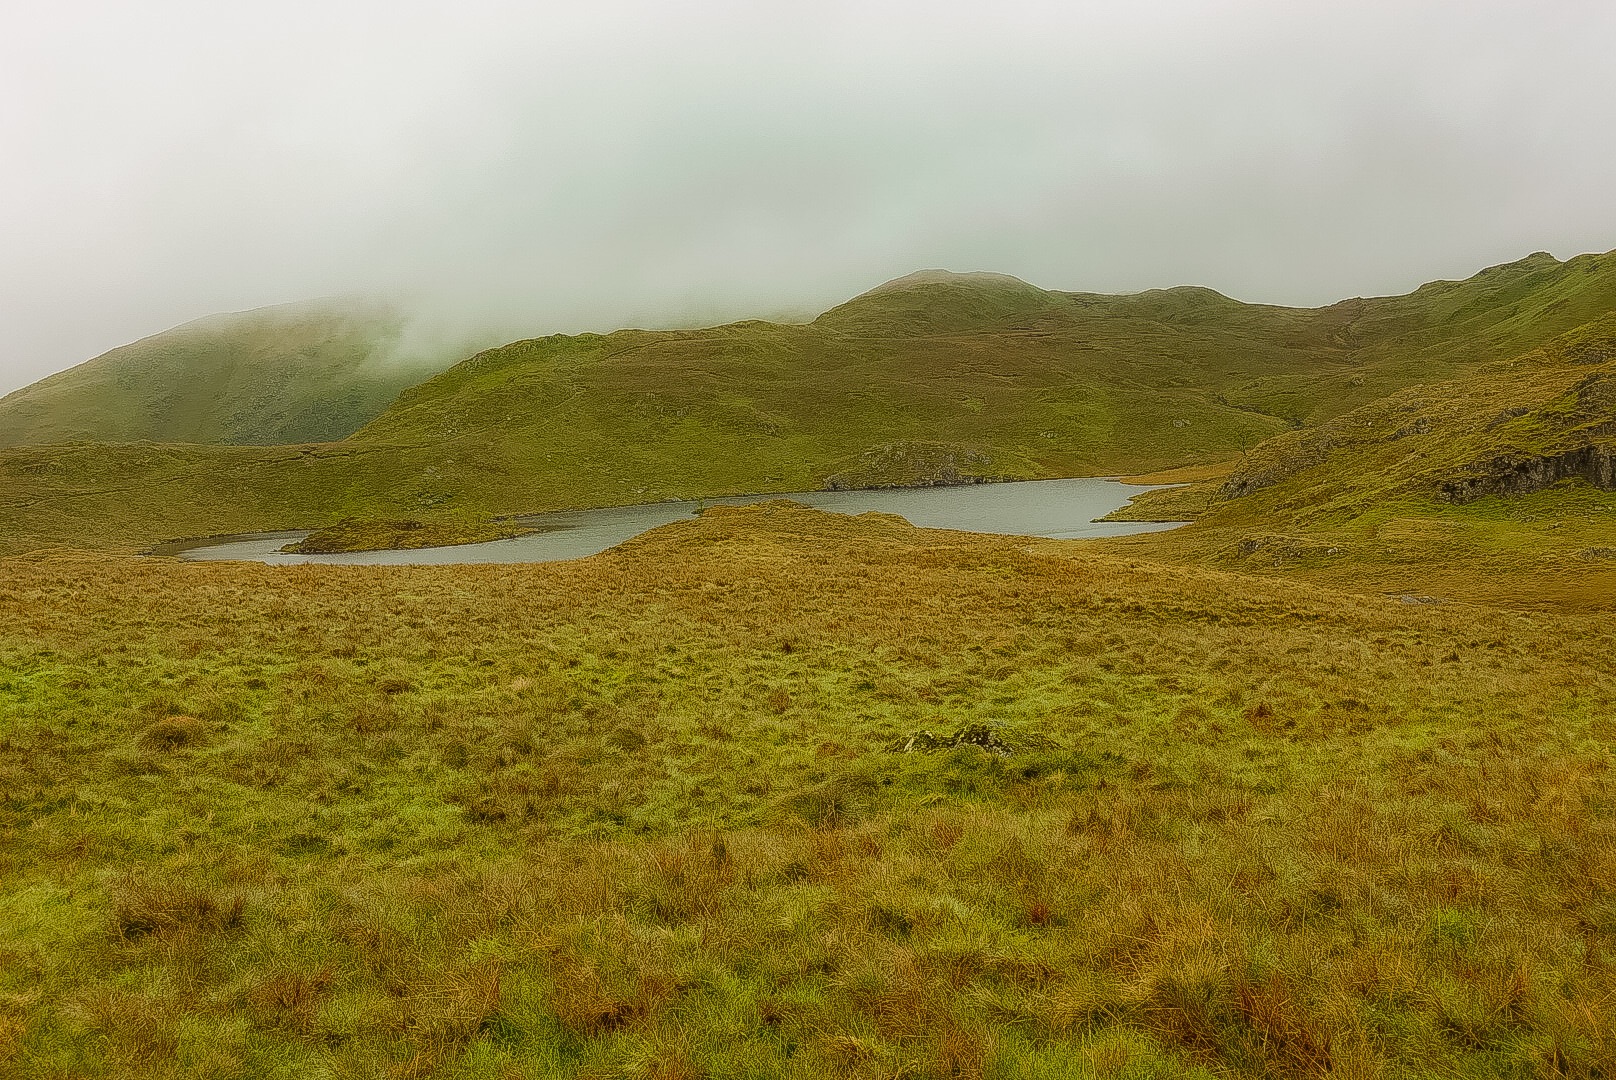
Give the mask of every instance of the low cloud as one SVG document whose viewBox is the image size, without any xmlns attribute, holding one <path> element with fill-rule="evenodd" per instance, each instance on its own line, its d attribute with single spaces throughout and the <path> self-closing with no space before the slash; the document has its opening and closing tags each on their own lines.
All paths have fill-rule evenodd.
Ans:
<svg viewBox="0 0 1616 1080">
<path fill-rule="evenodd" d="M 1000 270 L 1051 288 L 1114 291 L 1196 282 L 1250 300 L 1304 304 L 1408 288 L 1546 248 L 1561 256 L 1616 247 L 1616 144 L 1597 136 L 1608 124 L 1608 42 L 1616 37 L 1616 8 L 1573 0 L 1537 9 L 1502 3 L 1070 3 L 592 4 L 297 2 L 276 5 L 20 3 L 0 50 L 0 299 L 0 391 L 192 317 L 324 294 L 401 296 L 422 315 L 418 332 L 482 343 L 547 332 L 703 323 L 744 316 L 806 317 L 884 279 L 924 266 Z"/>
</svg>

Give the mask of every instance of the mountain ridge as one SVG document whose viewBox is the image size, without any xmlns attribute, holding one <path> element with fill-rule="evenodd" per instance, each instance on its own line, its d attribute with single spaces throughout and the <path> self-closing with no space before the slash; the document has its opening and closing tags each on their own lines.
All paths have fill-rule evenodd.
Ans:
<svg viewBox="0 0 1616 1080">
<path fill-rule="evenodd" d="M 1616 308 L 1616 257 L 1609 253 L 1560 263 L 1528 258 L 1510 269 L 1391 298 L 1358 299 L 1312 310 L 1248 304 L 1194 286 L 1119 296 L 1053 293 L 1014 279 L 923 275 L 852 299 L 806 325 L 745 321 L 691 330 L 633 330 L 527 339 L 478 353 L 400 392 L 390 405 L 344 440 L 318 445 L 222 448 L 180 444 L 55 450 L 47 446 L 0 453 L 0 504 L 16 508 L 0 546 L 60 541 L 122 521 L 136 542 L 218 532 L 322 526 L 344 517 L 395 521 L 439 514 L 503 514 L 823 487 L 1141 473 L 1235 459 L 1294 429 L 1310 430 L 1415 385 L 1451 381 L 1526 352 Z"/>
</svg>

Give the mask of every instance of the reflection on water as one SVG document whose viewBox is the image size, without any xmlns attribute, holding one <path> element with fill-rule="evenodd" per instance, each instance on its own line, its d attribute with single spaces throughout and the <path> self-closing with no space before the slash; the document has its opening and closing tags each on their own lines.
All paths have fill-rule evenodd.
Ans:
<svg viewBox="0 0 1616 1080">
<path fill-rule="evenodd" d="M 543 562 L 578 558 L 598 553 L 655 527 L 691 517 L 704 505 L 745 505 L 784 497 L 828 511 L 851 514 L 875 511 L 900 515 L 916 526 L 993 533 L 1059 538 L 1115 536 L 1173 528 L 1175 523 L 1095 522 L 1148 488 L 1101 479 L 1083 478 L 911 489 L 777 494 L 547 513 L 516 519 L 539 532 L 512 539 L 440 548 L 309 555 L 279 553 L 278 548 L 305 536 L 306 532 L 263 533 L 169 545 L 155 552 L 192 560 L 250 560 L 273 564 L 430 564 Z"/>
</svg>

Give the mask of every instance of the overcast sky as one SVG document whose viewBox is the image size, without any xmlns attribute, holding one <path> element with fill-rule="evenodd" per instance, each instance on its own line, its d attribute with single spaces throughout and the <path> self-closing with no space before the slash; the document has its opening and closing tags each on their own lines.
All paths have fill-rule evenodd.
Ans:
<svg viewBox="0 0 1616 1080">
<path fill-rule="evenodd" d="M 1114 292 L 1194 282 L 1246 300 L 1309 304 L 1406 289 L 1546 248 L 1561 257 L 1616 247 L 1616 85 L 1610 77 L 1616 6 L 1608 0 L 1414 2 L 1255 0 L 713 2 L 319 0 L 308 2 L 6 0 L 0 47 L 0 393 L 122 343 L 208 313 L 336 293 L 408 293 L 436 323 L 508 336 L 812 313 L 888 278 L 922 267 L 1001 270 L 1050 288 Z"/>
</svg>

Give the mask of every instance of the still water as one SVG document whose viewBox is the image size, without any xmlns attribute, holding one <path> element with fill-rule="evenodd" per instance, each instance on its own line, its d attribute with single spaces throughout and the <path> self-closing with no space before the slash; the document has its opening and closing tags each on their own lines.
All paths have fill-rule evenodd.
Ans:
<svg viewBox="0 0 1616 1080">
<path fill-rule="evenodd" d="M 540 531 L 513 539 L 437 548 L 310 555 L 284 554 L 278 549 L 305 536 L 306 532 L 262 533 L 164 545 L 154 552 L 190 560 L 248 560 L 280 565 L 308 563 L 343 564 L 426 564 L 546 562 L 579 558 L 601 552 L 654 527 L 690 518 L 703 506 L 749 504 L 785 497 L 826 511 L 853 514 L 875 511 L 899 515 L 919 527 L 1056 538 L 1104 537 L 1163 530 L 1177 523 L 1099 522 L 1094 520 L 1124 505 L 1132 497 L 1151 488 L 1095 478 L 1053 480 L 909 489 L 775 494 L 546 513 L 519 517 L 514 520 Z"/>
</svg>

